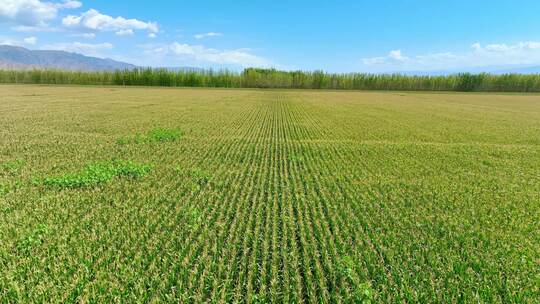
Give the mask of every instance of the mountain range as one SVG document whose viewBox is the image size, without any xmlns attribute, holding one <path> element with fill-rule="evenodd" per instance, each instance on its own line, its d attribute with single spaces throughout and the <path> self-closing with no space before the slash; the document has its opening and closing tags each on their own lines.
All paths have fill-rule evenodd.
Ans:
<svg viewBox="0 0 540 304">
<path fill-rule="evenodd" d="M 81 55 L 81 54 L 52 50 L 30 50 L 22 47 L 5 45 L 0 45 L 0 68 L 7 69 L 25 69 L 40 68 L 70 70 L 95 71 L 101 71 L 123 69 L 131 69 L 137 66 L 128 63 L 116 61 L 111 59 L 105 59 Z"/>
</svg>

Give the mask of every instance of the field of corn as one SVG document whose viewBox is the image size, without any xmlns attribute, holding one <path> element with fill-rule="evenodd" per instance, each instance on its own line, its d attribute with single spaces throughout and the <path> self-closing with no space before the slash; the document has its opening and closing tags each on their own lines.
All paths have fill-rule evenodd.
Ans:
<svg viewBox="0 0 540 304">
<path fill-rule="evenodd" d="M 129 303 L 133 302 L 214 303 L 539 303 L 540 297 L 540 96 L 532 94 L 429 93 L 150 88 L 4 85 L 0 87 L 0 303 L 33 302 Z"/>
</svg>

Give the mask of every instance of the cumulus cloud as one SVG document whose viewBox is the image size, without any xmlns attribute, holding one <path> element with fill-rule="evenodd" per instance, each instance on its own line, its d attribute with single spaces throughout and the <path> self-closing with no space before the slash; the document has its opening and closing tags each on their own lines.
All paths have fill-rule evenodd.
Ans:
<svg viewBox="0 0 540 304">
<path fill-rule="evenodd" d="M 222 33 L 214 32 L 209 32 L 207 33 L 203 33 L 194 35 L 195 38 L 199 40 L 202 39 L 212 37 L 216 37 L 224 35 Z"/>
<path fill-rule="evenodd" d="M 384 65 L 393 62 L 404 62 L 410 60 L 410 58 L 406 56 L 403 55 L 401 50 L 392 50 L 386 55 L 388 56 L 382 56 L 366 58 L 362 58 L 362 63 L 367 66 Z"/>
<path fill-rule="evenodd" d="M 145 30 L 152 34 L 158 33 L 159 29 L 158 24 L 154 22 L 146 22 L 135 19 L 127 19 L 123 17 L 113 17 L 108 15 L 102 14 L 98 11 L 94 9 L 91 9 L 77 16 L 73 15 L 68 15 L 62 19 L 62 24 L 67 28 L 85 31 L 108 32 L 114 32 L 118 35 L 134 34 L 132 33 L 136 30 Z"/>
<path fill-rule="evenodd" d="M 102 51 L 110 50 L 114 48 L 113 44 L 107 42 L 103 43 L 98 43 L 94 44 L 77 42 L 69 42 L 67 43 L 57 43 L 45 45 L 40 49 L 47 50 L 60 50 L 64 51 L 77 53 L 91 56 L 104 57 Z"/>
<path fill-rule="evenodd" d="M 27 44 L 31 45 L 35 45 L 37 42 L 37 38 L 32 36 L 30 37 L 24 38 L 23 41 Z"/>
<path fill-rule="evenodd" d="M 362 65 L 368 70 L 375 72 L 412 71 L 447 70 L 467 70 L 467 68 L 475 68 L 491 66 L 518 65 L 523 65 L 540 64 L 540 42 L 532 41 L 526 41 L 513 44 L 500 43 L 498 44 L 488 44 L 484 46 L 480 43 L 475 43 L 470 46 L 470 51 L 460 53 L 446 52 L 430 53 L 413 56 L 405 56 L 400 49 L 391 51 L 385 56 L 370 57 L 361 59 Z"/>
<path fill-rule="evenodd" d="M 477 50 L 481 49 L 481 44 L 477 42 L 477 43 L 472 44 L 471 47 L 473 50 Z"/>
<path fill-rule="evenodd" d="M 53 19 L 57 16 L 59 10 L 66 9 L 73 9 L 82 6 L 81 2 L 77 1 L 49 2 L 37 0 L 0 0 L 0 22 L 10 23 L 28 28 L 47 27 L 47 22 Z"/>
<path fill-rule="evenodd" d="M 144 46 L 146 52 L 153 55 L 157 55 L 168 58 L 171 62 L 181 62 L 185 64 L 196 65 L 214 64 L 223 65 L 230 65 L 244 67 L 266 67 L 271 66 L 271 62 L 265 58 L 252 54 L 249 49 L 242 49 L 222 50 L 210 48 L 200 45 L 183 44 L 176 42 L 175 43 L 160 45 L 150 45 Z"/>
<path fill-rule="evenodd" d="M 119 36 L 124 36 L 133 35 L 134 33 L 135 32 L 131 29 L 124 29 L 117 31 L 115 34 Z"/>
<path fill-rule="evenodd" d="M 392 50 L 394 51 L 390 51 L 388 55 L 389 58 L 399 61 L 405 61 L 409 59 L 408 57 L 402 55 L 402 54 L 401 50 Z"/>
</svg>

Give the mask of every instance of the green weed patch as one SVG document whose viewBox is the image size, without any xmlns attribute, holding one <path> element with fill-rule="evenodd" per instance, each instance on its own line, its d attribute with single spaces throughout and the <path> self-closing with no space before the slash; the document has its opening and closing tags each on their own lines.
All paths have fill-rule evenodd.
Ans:
<svg viewBox="0 0 540 304">
<path fill-rule="evenodd" d="M 208 183 L 211 177 L 210 173 L 204 170 L 200 169 L 192 169 L 190 172 L 190 176 L 194 182 L 200 185 L 203 185 Z"/>
<path fill-rule="evenodd" d="M 21 160 L 15 160 L 6 162 L 0 164 L 0 175 L 14 175 L 20 171 L 24 166 L 25 165 L 25 161 Z"/>
<path fill-rule="evenodd" d="M 28 253 L 31 249 L 36 247 L 40 245 L 44 242 L 46 235 L 50 232 L 48 227 L 46 225 L 40 224 L 33 230 L 27 235 L 21 239 L 17 242 L 16 247 L 17 251 L 23 253 Z"/>
<path fill-rule="evenodd" d="M 76 173 L 71 173 L 55 177 L 44 178 L 42 184 L 48 187 L 65 188 L 82 188 L 91 187 L 106 183 L 118 177 L 133 178 L 138 178 L 144 176 L 151 170 L 151 166 L 139 164 L 129 161 L 111 161 L 113 162 L 98 163 L 90 165 L 80 172 Z"/>
</svg>

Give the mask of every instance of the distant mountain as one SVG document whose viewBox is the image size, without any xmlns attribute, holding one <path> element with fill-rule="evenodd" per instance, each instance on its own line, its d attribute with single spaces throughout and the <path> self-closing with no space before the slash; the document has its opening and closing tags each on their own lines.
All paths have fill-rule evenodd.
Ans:
<svg viewBox="0 0 540 304">
<path fill-rule="evenodd" d="M 73 53 L 63 51 L 47 50 L 31 50 L 21 47 L 16 46 L 0 45 L 0 68 L 9 69 L 24 69 L 41 68 L 83 71 L 99 71 L 131 69 L 137 67 L 131 64 L 117 61 L 110 59 L 104 59 Z"/>
</svg>

